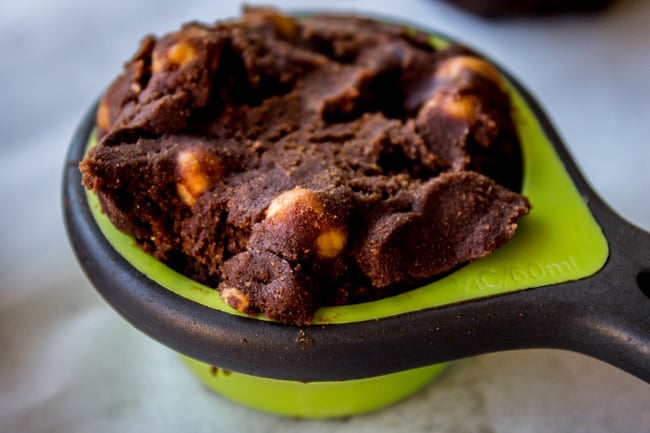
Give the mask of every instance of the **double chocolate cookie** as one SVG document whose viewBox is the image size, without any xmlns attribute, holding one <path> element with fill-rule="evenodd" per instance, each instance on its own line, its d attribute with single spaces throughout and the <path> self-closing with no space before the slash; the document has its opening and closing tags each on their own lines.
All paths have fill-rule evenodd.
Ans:
<svg viewBox="0 0 650 433">
<path fill-rule="evenodd" d="M 84 185 L 97 193 L 103 209 L 115 226 L 133 236 L 141 247 L 176 270 L 219 290 L 223 299 L 235 309 L 294 324 L 308 324 L 318 306 L 354 303 L 388 296 L 434 278 L 462 264 L 490 254 L 514 235 L 518 220 L 529 211 L 528 201 L 517 192 L 521 181 L 521 154 L 503 79 L 493 66 L 461 46 L 434 49 L 428 35 L 395 25 L 361 18 L 322 15 L 297 20 L 268 9 L 247 8 L 241 19 L 209 25 L 190 23 L 160 38 L 148 37 L 102 97 L 96 114 L 99 143 L 80 164 Z"/>
</svg>

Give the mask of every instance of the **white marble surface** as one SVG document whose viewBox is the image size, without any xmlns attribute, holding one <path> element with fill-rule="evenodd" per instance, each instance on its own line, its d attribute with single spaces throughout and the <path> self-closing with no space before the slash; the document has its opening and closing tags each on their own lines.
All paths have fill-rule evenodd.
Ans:
<svg viewBox="0 0 650 433">
<path fill-rule="evenodd" d="M 236 15 L 240 5 L 234 1 L 114 1 L 110 2 L 25 0 L 0 2 L 0 84 L 0 328 L 0 432 L 228 431 L 375 432 L 650 432 L 650 385 L 593 359 L 563 351 L 531 350 L 486 355 L 458 362 L 440 380 L 401 404 L 377 413 L 336 421 L 301 421 L 278 418 L 239 407 L 203 389 L 182 366 L 175 355 L 129 326 L 99 298 L 82 274 L 72 254 L 64 232 L 60 207 L 60 179 L 67 143 L 82 114 L 119 69 L 145 32 L 163 33 L 192 18 L 208 21 Z M 432 0 L 336 1 L 276 1 L 283 7 L 368 11 L 393 16 L 436 29 L 468 42 L 499 62 L 527 85 L 548 111 L 577 161 L 597 191 L 627 219 L 648 230 L 650 221 L 650 1 L 623 0 L 605 13 L 593 16 L 499 22 L 484 22 Z"/>
</svg>

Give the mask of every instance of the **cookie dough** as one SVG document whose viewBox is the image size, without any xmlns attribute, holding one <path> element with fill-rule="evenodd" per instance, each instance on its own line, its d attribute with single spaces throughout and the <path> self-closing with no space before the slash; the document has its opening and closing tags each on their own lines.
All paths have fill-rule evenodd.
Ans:
<svg viewBox="0 0 650 433">
<path fill-rule="evenodd" d="M 292 324 L 308 324 L 318 306 L 360 302 L 387 296 L 427 282 L 463 264 L 491 253 L 514 235 L 518 220 L 529 211 L 529 202 L 517 192 L 521 182 L 521 153 L 511 114 L 511 107 L 501 76 L 493 66 L 463 47 L 432 48 L 428 35 L 399 26 L 352 16 L 319 15 L 297 20 L 269 9 L 247 8 L 240 19 L 208 25 L 193 22 L 159 38 L 149 35 L 102 97 L 97 110 L 97 132 L 100 142 L 80 164 L 84 185 L 97 193 L 104 211 L 116 227 L 132 235 L 143 249 L 183 274 L 219 290 L 224 300 L 237 310 Z"/>
</svg>

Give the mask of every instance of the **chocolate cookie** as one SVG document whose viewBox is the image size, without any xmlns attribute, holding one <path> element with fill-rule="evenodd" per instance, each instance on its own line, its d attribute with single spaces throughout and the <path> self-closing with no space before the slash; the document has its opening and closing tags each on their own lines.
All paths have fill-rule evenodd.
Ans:
<svg viewBox="0 0 650 433">
<path fill-rule="evenodd" d="M 495 68 L 463 47 L 433 48 L 426 34 L 364 18 L 322 15 L 297 20 L 267 9 L 249 8 L 241 19 L 209 25 L 191 23 L 160 38 L 149 36 L 102 97 L 96 114 L 99 143 L 80 164 L 84 185 L 97 193 L 105 213 L 118 228 L 134 236 L 140 246 L 162 261 L 190 277 L 219 290 L 224 300 L 237 310 L 293 324 L 308 324 L 317 307 L 365 301 L 393 294 L 429 280 L 467 262 L 488 255 L 513 236 L 519 219 L 529 211 L 528 201 L 517 192 L 521 181 L 521 156 L 504 82 Z"/>
</svg>

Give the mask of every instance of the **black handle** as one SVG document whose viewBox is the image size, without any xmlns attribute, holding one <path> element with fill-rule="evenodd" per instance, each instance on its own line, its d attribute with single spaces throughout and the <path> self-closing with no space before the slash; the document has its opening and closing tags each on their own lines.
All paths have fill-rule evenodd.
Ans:
<svg viewBox="0 0 650 433">
<path fill-rule="evenodd" d="M 650 268 L 650 234 L 626 222 L 606 205 L 592 189 L 576 165 L 548 117 L 527 90 L 511 77 L 511 81 L 530 106 L 584 199 L 600 225 L 608 241 L 610 250 L 607 263 L 595 276 L 581 280 L 522 292 L 493 299 L 490 315 L 500 320 L 491 320 L 497 327 L 483 325 L 483 332 L 488 333 L 493 349 L 502 348 L 549 347 L 562 348 L 586 354 L 614 365 L 650 383 Z"/>
<path fill-rule="evenodd" d="M 490 350 L 542 347 L 567 349 L 594 357 L 616 366 L 650 383 L 650 299 L 648 295 L 647 278 L 650 271 L 650 234 L 624 222 L 598 200 L 590 205 L 610 242 L 610 254 L 606 265 L 596 275 L 582 280 L 520 292 L 483 301 L 481 306 L 459 306 L 456 314 L 465 315 L 480 323 L 480 334 L 475 340 L 466 339 L 465 356 Z M 463 330 L 455 330 L 459 335 Z"/>
<path fill-rule="evenodd" d="M 559 334 L 554 342 L 556 346 L 587 354 L 614 365 L 650 383 L 650 299 L 646 280 L 650 267 L 650 234 L 626 223 L 598 201 L 590 205 L 610 244 L 610 255 L 605 267 L 593 277 L 558 287 L 553 302 L 557 308 L 562 308 L 564 317 L 558 324 Z"/>
<path fill-rule="evenodd" d="M 555 290 L 542 290 L 537 295 L 548 299 L 555 310 L 562 315 L 562 319 L 554 315 L 557 319 L 557 337 L 549 342 L 549 346 L 569 349 L 592 356 L 614 365 L 650 383 L 650 289 L 648 281 L 650 273 L 650 234 L 626 222 L 602 201 L 582 175 L 550 120 L 527 90 L 516 84 L 519 90 L 533 110 L 585 201 L 600 225 L 608 241 L 610 250 L 608 260 L 604 268 L 591 278 L 561 285 Z"/>
</svg>

